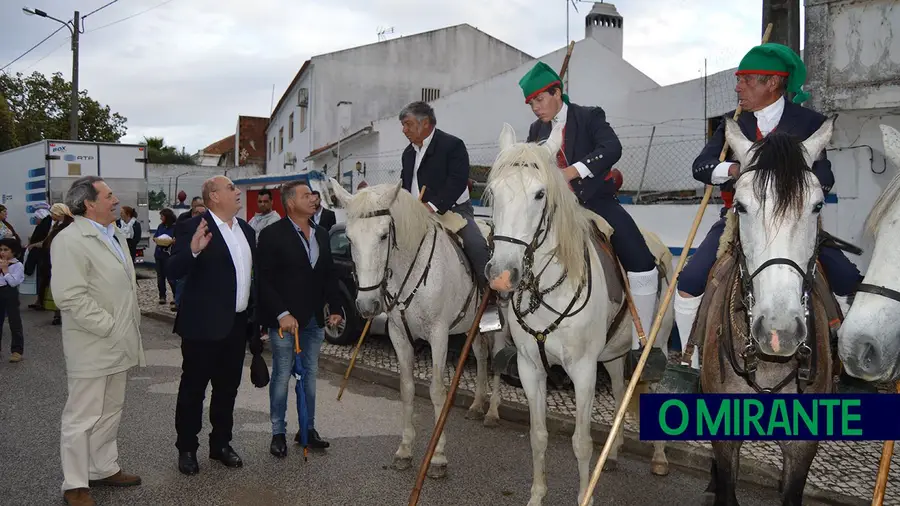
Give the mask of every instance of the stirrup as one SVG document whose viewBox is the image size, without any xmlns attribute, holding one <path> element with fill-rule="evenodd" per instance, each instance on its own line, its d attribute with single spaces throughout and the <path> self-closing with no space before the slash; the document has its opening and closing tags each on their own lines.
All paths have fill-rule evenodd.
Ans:
<svg viewBox="0 0 900 506">
<path fill-rule="evenodd" d="M 667 364 L 664 372 L 656 390 L 657 393 L 676 394 L 692 394 L 699 393 L 700 389 L 700 370 L 694 368 L 689 365 L 681 364 Z"/>
</svg>

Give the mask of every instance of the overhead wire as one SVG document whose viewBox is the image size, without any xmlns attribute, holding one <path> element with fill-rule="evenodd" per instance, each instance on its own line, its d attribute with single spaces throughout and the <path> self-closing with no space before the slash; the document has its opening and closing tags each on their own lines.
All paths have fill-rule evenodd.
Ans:
<svg viewBox="0 0 900 506">
<path fill-rule="evenodd" d="M 106 24 L 88 31 L 87 33 L 94 32 L 114 25 L 125 21 L 141 15 L 172 2 L 173 0 L 165 0 L 165 1 L 144 10 L 120 19 L 116 21 Z"/>
<path fill-rule="evenodd" d="M 19 56 L 2 67 L 0 71 L 4 71 L 10 66 L 33 51 L 35 49 L 48 40 L 61 30 L 64 28 L 68 27 L 68 25 L 61 25 L 54 31 L 47 36 L 39 42 L 23 53 Z"/>
</svg>

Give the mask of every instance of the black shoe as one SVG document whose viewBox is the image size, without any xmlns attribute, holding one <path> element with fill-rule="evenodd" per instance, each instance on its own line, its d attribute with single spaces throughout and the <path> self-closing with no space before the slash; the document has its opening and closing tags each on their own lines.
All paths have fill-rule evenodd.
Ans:
<svg viewBox="0 0 900 506">
<path fill-rule="evenodd" d="M 314 449 L 326 449 L 330 447 L 330 443 L 324 440 L 320 437 L 315 429 L 309 429 L 308 434 L 308 444 L 309 448 Z M 295 437 L 295 442 L 299 443 L 301 442 L 299 430 Z"/>
<path fill-rule="evenodd" d="M 227 467 L 237 468 L 238 467 L 242 467 L 242 460 L 231 447 L 229 444 L 225 446 L 217 449 L 210 449 L 209 459 L 217 460 Z"/>
<path fill-rule="evenodd" d="M 277 434 L 272 436 L 272 439 L 270 445 L 270 453 L 275 456 L 280 457 L 285 457 L 287 454 L 287 450 L 286 439 L 285 434 Z"/>
<path fill-rule="evenodd" d="M 178 467 L 180 472 L 186 475 L 195 475 L 199 473 L 199 464 L 196 457 L 196 452 L 180 452 L 179 455 Z"/>
</svg>

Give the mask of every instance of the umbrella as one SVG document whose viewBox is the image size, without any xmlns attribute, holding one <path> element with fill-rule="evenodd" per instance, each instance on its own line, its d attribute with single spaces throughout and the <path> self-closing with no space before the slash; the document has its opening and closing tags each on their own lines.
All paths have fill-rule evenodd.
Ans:
<svg viewBox="0 0 900 506">
<path fill-rule="evenodd" d="M 303 382 L 306 372 L 303 367 L 302 358 L 302 351 L 299 345 L 299 332 L 294 331 L 294 349 L 293 374 L 296 381 L 295 390 L 297 398 L 297 405 L 299 425 L 300 444 L 303 446 L 304 460 L 308 460 L 308 417 L 305 392 Z M 279 336 L 282 337 L 282 332 L 279 328 Z"/>
</svg>

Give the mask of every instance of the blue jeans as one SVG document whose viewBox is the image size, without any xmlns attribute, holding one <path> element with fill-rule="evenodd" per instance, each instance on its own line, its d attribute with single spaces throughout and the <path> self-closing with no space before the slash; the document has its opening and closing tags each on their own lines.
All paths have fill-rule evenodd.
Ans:
<svg viewBox="0 0 900 506">
<path fill-rule="evenodd" d="M 279 337 L 277 328 L 269 330 L 269 341 L 273 356 L 273 369 L 269 386 L 270 402 L 270 413 L 272 425 L 272 435 L 286 434 L 286 426 L 285 417 L 287 405 L 289 379 L 292 375 L 295 355 L 293 335 L 289 332 L 283 332 L 284 338 Z M 305 328 L 301 328 L 299 342 L 301 350 L 302 364 L 306 374 L 304 378 L 304 387 L 307 409 L 307 429 L 315 429 L 315 421 L 316 380 L 318 368 L 318 359 L 321 347 L 324 340 L 324 329 L 319 327 L 314 316 L 307 323 Z"/>
<path fill-rule="evenodd" d="M 175 282 L 175 286 L 173 290 L 174 294 L 174 299 L 176 307 L 180 307 L 180 302 L 182 291 L 183 293 L 184 286 L 186 282 L 186 277 L 179 279 Z"/>
</svg>

